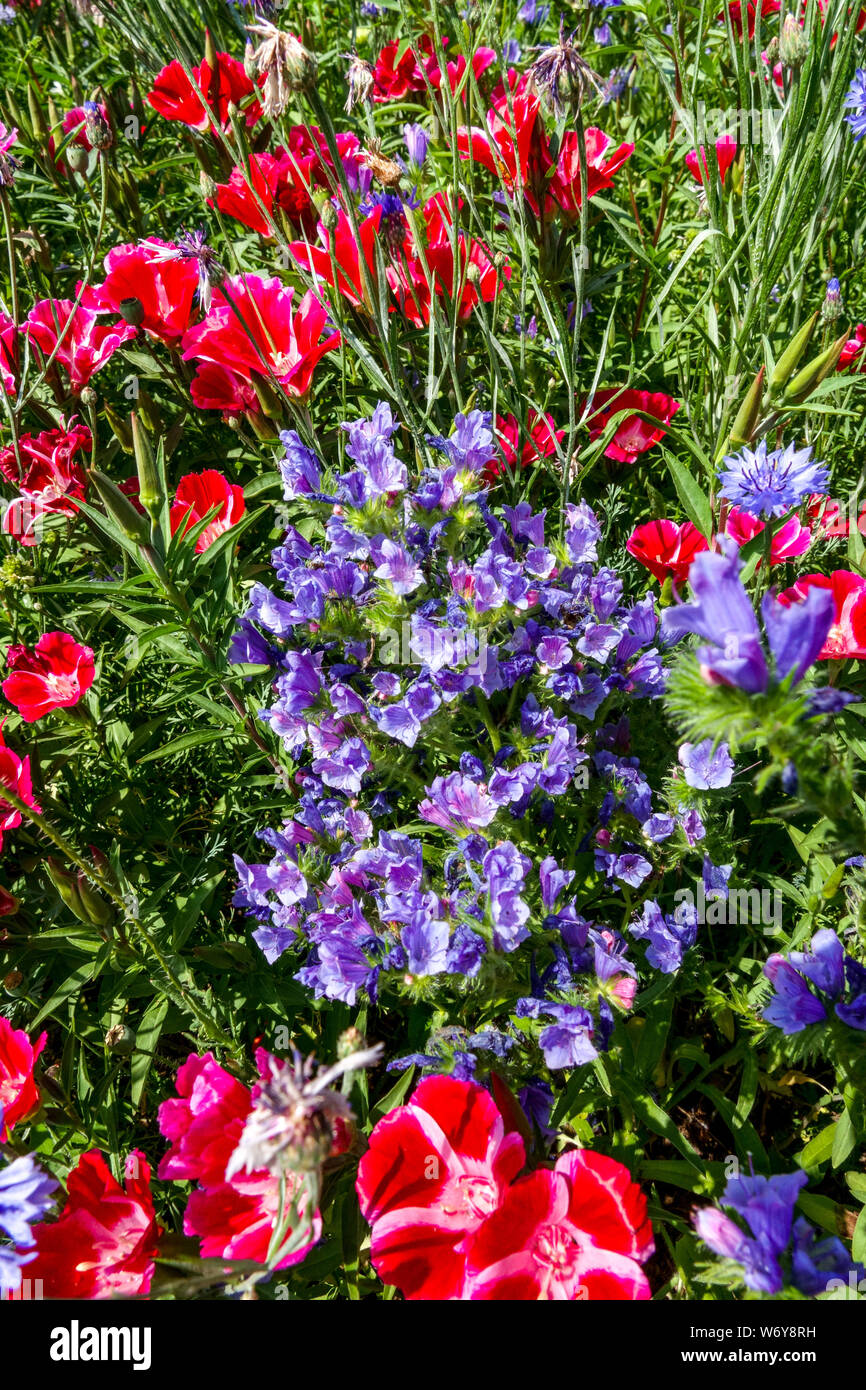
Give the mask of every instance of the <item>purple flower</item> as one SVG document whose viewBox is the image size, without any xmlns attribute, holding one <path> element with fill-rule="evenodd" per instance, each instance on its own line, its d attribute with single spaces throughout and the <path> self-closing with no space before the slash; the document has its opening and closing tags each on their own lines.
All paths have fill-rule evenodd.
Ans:
<svg viewBox="0 0 866 1390">
<path fill-rule="evenodd" d="M 775 952 L 764 965 L 764 973 L 774 987 L 775 993 L 763 1014 L 764 1020 L 778 1027 L 787 1035 L 795 1034 L 811 1024 L 824 1022 L 827 1017 L 827 1005 L 835 1003 L 835 1013 L 847 1026 L 866 1031 L 866 969 L 845 953 L 841 942 L 831 929 L 823 929 L 814 934 L 809 952 L 790 951 L 788 958 Z M 846 986 L 850 996 L 847 1000 L 841 998 Z M 814 993 L 810 984 L 819 992 Z"/>
<path fill-rule="evenodd" d="M 427 796 L 419 805 L 419 813 L 422 818 L 456 834 L 463 834 L 469 829 L 480 829 L 489 825 L 496 815 L 498 807 L 484 786 L 457 772 L 444 777 L 438 776 L 430 787 L 426 788 Z"/>
<path fill-rule="evenodd" d="M 665 974 L 671 974 L 680 968 L 686 950 L 693 945 L 697 937 L 697 915 L 693 907 L 681 902 L 673 916 L 663 914 L 657 902 L 652 900 L 645 903 L 639 917 L 629 925 L 629 931 L 633 937 L 649 941 L 646 957 L 647 963 Z"/>
<path fill-rule="evenodd" d="M 792 444 L 768 453 L 766 441 L 761 441 L 755 450 L 744 447 L 739 455 L 724 458 L 729 468 L 720 474 L 722 484 L 721 495 L 736 506 L 756 517 L 780 516 L 798 505 L 811 494 L 824 494 L 829 487 L 829 472 L 826 465 L 813 460 L 810 445 L 798 450 Z"/>
<path fill-rule="evenodd" d="M 430 916 L 425 908 L 414 913 L 409 921 L 403 926 L 400 938 L 407 957 L 407 968 L 410 974 L 426 976 L 442 973 L 447 969 L 447 951 L 449 940 L 448 924 L 442 919 Z"/>
<path fill-rule="evenodd" d="M 798 1169 L 793 1173 L 766 1178 L 756 1175 L 747 1175 L 730 1179 L 720 1200 L 721 1205 L 731 1208 L 747 1225 L 750 1235 L 717 1208 L 707 1207 L 695 1212 L 694 1223 L 699 1235 L 714 1252 L 743 1264 L 745 1284 L 753 1290 L 773 1294 L 781 1292 L 784 1282 L 780 1259 L 790 1244 L 792 1236 L 793 1211 L 800 1191 L 808 1182 L 807 1174 Z"/>
<path fill-rule="evenodd" d="M 463 975 L 470 979 L 479 973 L 482 960 L 487 948 L 483 938 L 466 926 L 458 926 L 455 930 L 448 949 L 446 960 L 447 973 Z"/>
<path fill-rule="evenodd" d="M 844 118 L 851 128 L 855 140 L 860 140 L 866 133 L 866 69 L 858 67 L 852 80 L 842 108 L 850 112 Z"/>
<path fill-rule="evenodd" d="M 863 1275 L 863 1266 L 853 1265 L 849 1254 L 843 1243 L 836 1236 L 820 1236 L 805 1218 L 800 1217 L 793 1225 L 793 1247 L 791 1265 L 791 1279 L 795 1287 L 808 1297 L 814 1297 L 826 1291 L 831 1279 L 840 1279 L 847 1283 L 853 1270 L 855 1281 L 859 1282 Z"/>
<path fill-rule="evenodd" d="M 314 705 L 318 699 L 323 687 L 321 674 L 322 654 L 299 651 L 289 651 L 284 660 L 285 672 L 277 678 L 276 685 L 280 708 L 287 714 L 298 714 Z"/>
<path fill-rule="evenodd" d="M 733 685 L 750 694 L 763 693 L 768 689 L 769 674 L 756 615 L 739 576 L 740 563 L 738 548 L 729 540 L 719 538 L 725 553 L 701 552 L 692 563 L 689 578 L 694 600 L 666 610 L 662 618 L 662 634 L 675 641 L 689 631 L 705 638 L 711 645 L 697 649 L 704 678 L 711 684 Z M 796 685 L 819 654 L 833 619 L 834 607 L 831 591 L 812 587 L 806 601 L 785 607 L 770 592 L 764 598 L 761 610 L 779 682 L 789 677 Z"/>
<path fill-rule="evenodd" d="M 239 618 L 227 651 L 227 659 L 231 664 L 274 665 L 279 655 L 278 652 L 247 619 Z"/>
<path fill-rule="evenodd" d="M 679 748 L 678 759 L 684 770 L 686 783 L 690 786 L 702 790 L 723 788 L 731 783 L 734 765 L 729 753 L 728 745 L 723 742 L 715 746 L 711 738 L 706 738 L 696 745 L 689 743 L 684 744 Z"/>
<path fill-rule="evenodd" d="M 424 577 L 421 568 L 416 564 L 403 546 L 382 535 L 374 541 L 371 552 L 377 567 L 374 572 L 376 578 L 387 581 L 391 584 L 395 593 L 401 596 L 408 595 L 421 585 Z"/>
<path fill-rule="evenodd" d="M 809 988 L 805 979 L 780 953 L 773 953 L 764 965 L 764 974 L 770 981 L 776 992 L 763 1013 L 764 1020 L 777 1026 L 786 1035 L 794 1034 L 811 1024 L 825 1021 L 827 1016 L 824 1005 Z"/>
<path fill-rule="evenodd" d="M 411 123 L 403 126 L 403 136 L 410 162 L 418 169 L 425 163 L 430 138 L 424 127 L 417 123 Z"/>
<path fill-rule="evenodd" d="M 284 497 L 289 500 L 312 495 L 320 496 L 321 482 L 321 466 L 318 459 L 304 444 L 296 431 L 282 431 L 280 438 L 285 450 L 284 458 L 279 461 L 279 468 L 283 483 Z"/>
<path fill-rule="evenodd" d="M 284 636 L 290 632 L 298 620 L 290 603 L 280 599 L 262 583 L 255 583 L 250 591 L 248 608 L 244 616 L 248 620 L 253 621 L 277 636 Z"/>
<path fill-rule="evenodd" d="M 519 852 L 509 840 L 486 852 L 482 862 L 482 870 L 487 880 L 490 913 L 493 923 L 493 943 L 497 949 L 510 952 L 530 935 L 525 925 L 531 911 L 520 895 L 526 875 L 531 867 L 531 861 Z"/>
<path fill-rule="evenodd" d="M 560 896 L 568 887 L 575 877 L 575 870 L 561 870 L 552 856 L 548 856 L 541 863 L 539 867 L 539 874 L 543 906 L 549 911 L 553 911 Z"/>
<path fill-rule="evenodd" d="M 455 418 L 455 429 L 449 438 L 427 435 L 428 442 L 447 456 L 452 465 L 458 469 L 478 473 L 495 457 L 494 439 L 491 425 L 492 413 L 475 409 L 464 415 L 459 413 Z"/>
<path fill-rule="evenodd" d="M 544 1054 L 546 1063 L 551 1070 L 581 1065 L 593 1061 L 599 1054 L 592 1041 L 594 1022 L 591 1014 L 584 1007 L 565 1005 L 549 1005 L 544 1007 L 544 1012 L 554 1017 L 556 1022 L 543 1029 L 539 1037 L 539 1044 Z"/>
<path fill-rule="evenodd" d="M 312 770 L 323 779 L 326 785 L 351 793 L 360 792 L 363 777 L 372 764 L 370 752 L 365 743 L 359 738 L 350 738 L 341 744 L 332 755 L 315 759 L 312 764 Z"/>
<path fill-rule="evenodd" d="M 379 403 L 370 419 L 357 421 L 341 426 L 349 435 L 345 453 L 358 465 L 358 472 L 344 476 L 343 481 L 355 505 L 361 506 L 382 496 L 402 491 L 406 488 L 408 479 L 406 468 L 396 457 L 390 439 L 399 426 L 387 404 Z"/>
<path fill-rule="evenodd" d="M 0 1233 L 21 1249 L 16 1251 L 0 1244 L 0 1293 L 16 1292 L 20 1284 L 20 1268 L 34 1256 L 27 1251 L 33 1244 L 31 1225 L 45 1218 L 52 1206 L 58 1183 L 38 1167 L 32 1155 L 28 1154 L 6 1162 L 0 1168 Z M 0 1107 L 0 1126 L 2 1126 L 2 1107 Z"/>
</svg>

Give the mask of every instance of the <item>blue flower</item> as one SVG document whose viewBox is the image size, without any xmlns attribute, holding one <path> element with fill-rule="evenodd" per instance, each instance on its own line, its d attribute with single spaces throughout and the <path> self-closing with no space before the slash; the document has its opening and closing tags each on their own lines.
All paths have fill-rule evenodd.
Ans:
<svg viewBox="0 0 866 1390">
<path fill-rule="evenodd" d="M 866 133 L 866 69 L 858 68 L 855 73 L 842 107 L 851 112 L 844 118 L 850 126 L 855 139 L 860 140 Z"/>
<path fill-rule="evenodd" d="M 706 738 L 696 745 L 687 742 L 681 746 L 678 753 L 678 759 L 684 770 L 685 779 L 688 785 L 699 790 L 716 789 L 723 788 L 731 783 L 734 765 L 729 753 L 728 745 L 723 742 L 715 747 L 711 738 Z"/>
<path fill-rule="evenodd" d="M 739 455 L 725 457 L 724 462 L 730 466 L 720 474 L 722 483 L 721 496 L 755 517 L 780 516 L 798 505 L 812 493 L 825 493 L 829 485 L 829 471 L 825 465 L 812 459 L 811 446 L 799 450 L 792 444 L 768 453 L 766 441 L 761 441 L 754 451 L 745 446 Z"/>
<path fill-rule="evenodd" d="M 667 974 L 671 974 L 680 968 L 686 951 L 695 943 L 697 936 L 697 915 L 694 908 L 685 903 L 680 903 L 674 915 L 665 915 L 655 900 L 644 903 L 640 916 L 629 924 L 629 932 L 636 939 L 649 942 L 646 954 L 647 963 Z"/>
<path fill-rule="evenodd" d="M 32 1256 L 27 1249 L 33 1245 L 31 1225 L 43 1219 L 51 1208 L 58 1183 L 40 1169 L 31 1154 L 4 1163 L 0 1170 L 0 1237 L 4 1236 L 20 1249 L 16 1250 L 0 1243 L 0 1294 L 18 1290 L 20 1282 L 20 1269 Z M 2 1129 L 2 1108 L 0 1108 L 0 1129 Z"/>
</svg>

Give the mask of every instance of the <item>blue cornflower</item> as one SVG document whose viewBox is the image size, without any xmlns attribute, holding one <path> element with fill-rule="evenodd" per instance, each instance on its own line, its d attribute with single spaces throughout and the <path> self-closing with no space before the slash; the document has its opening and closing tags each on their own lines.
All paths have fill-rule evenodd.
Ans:
<svg viewBox="0 0 866 1390">
<path fill-rule="evenodd" d="M 827 492 L 829 484 L 829 473 L 826 465 L 813 459 L 810 445 L 798 450 L 793 444 L 768 453 L 766 441 L 761 441 L 754 451 L 745 446 L 738 455 L 724 457 L 729 469 L 721 473 L 721 496 L 755 517 L 779 516 L 797 506 L 810 494 Z"/>
<path fill-rule="evenodd" d="M 842 108 L 847 109 L 851 112 L 844 118 L 850 126 L 855 139 L 860 140 L 866 133 L 866 69 L 858 68 L 855 73 Z"/>
</svg>

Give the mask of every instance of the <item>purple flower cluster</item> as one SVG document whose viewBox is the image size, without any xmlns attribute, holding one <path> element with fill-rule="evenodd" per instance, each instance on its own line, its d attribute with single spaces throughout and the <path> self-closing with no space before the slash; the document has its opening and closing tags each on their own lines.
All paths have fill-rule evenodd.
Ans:
<svg viewBox="0 0 866 1390">
<path fill-rule="evenodd" d="M 866 968 L 846 953 L 836 933 L 830 929 L 821 929 L 813 936 L 810 951 L 790 951 L 787 957 L 776 952 L 769 957 L 764 967 L 764 973 L 776 991 L 763 1014 L 765 1021 L 774 1025 L 787 1035 L 797 1034 L 811 1024 L 826 1023 L 830 1007 L 842 1022 L 852 1028 L 866 1032 Z"/>
<path fill-rule="evenodd" d="M 718 1207 L 706 1207 L 694 1212 L 694 1224 L 702 1240 L 717 1254 L 742 1265 L 745 1285 L 755 1291 L 778 1296 L 787 1283 L 810 1298 L 825 1292 L 830 1279 L 847 1280 L 851 1271 L 851 1259 L 842 1242 L 836 1237 L 821 1237 L 805 1218 L 792 1219 L 799 1192 L 808 1182 L 807 1173 L 798 1171 L 768 1178 L 753 1174 L 730 1178 L 721 1199 L 721 1205 L 733 1212 L 743 1224 L 739 1224 Z M 859 1266 L 854 1266 L 857 1279 L 863 1274 Z"/>
<path fill-rule="evenodd" d="M 637 978 L 623 938 L 602 922 L 639 906 L 645 884 L 660 889 L 665 863 L 679 863 L 705 833 L 692 796 L 659 805 L 632 749 L 629 721 L 616 707 L 659 696 L 664 685 L 653 596 L 627 604 L 616 572 L 598 564 L 599 525 L 588 505 L 569 505 L 559 526 L 524 502 L 495 514 L 480 474 L 496 452 L 490 416 L 477 410 L 458 417 L 449 436 L 428 436 L 426 462 L 413 486 L 395 445 L 400 425 L 384 403 L 368 418 L 344 426 L 350 471 L 334 475 L 293 431 L 282 435 L 285 500 L 321 510 L 321 541 L 307 539 L 291 526 L 272 558 L 280 590 L 255 583 L 232 645 L 233 657 L 271 665 L 273 702 L 260 712 L 296 763 L 299 795 L 292 819 L 259 835 L 273 853 L 269 863 L 238 863 L 236 903 L 256 920 L 254 938 L 270 963 L 289 950 L 302 956 L 296 978 L 320 997 L 352 1004 L 386 990 L 432 999 L 440 990 L 491 989 L 509 1020 L 501 1037 L 537 1044 L 551 1070 L 589 1060 L 607 1045 L 617 1010 L 631 1007 Z M 699 750 L 697 786 L 724 786 L 726 750 Z M 679 960 L 695 935 L 679 931 Z"/>
</svg>

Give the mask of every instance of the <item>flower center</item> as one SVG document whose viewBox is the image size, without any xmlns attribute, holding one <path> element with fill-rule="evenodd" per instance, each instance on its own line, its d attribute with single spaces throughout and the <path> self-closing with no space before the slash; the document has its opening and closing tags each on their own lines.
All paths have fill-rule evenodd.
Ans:
<svg viewBox="0 0 866 1390">
<path fill-rule="evenodd" d="M 498 1207 L 499 1197 L 497 1186 L 488 1178 L 479 1176 L 465 1175 L 459 1177 L 451 1184 L 449 1192 L 443 1204 L 445 1210 L 451 1213 L 465 1212 L 479 1222 L 487 1218 Z"/>
<path fill-rule="evenodd" d="M 532 1253 L 535 1261 L 547 1271 L 562 1279 L 573 1275 L 581 1252 L 580 1247 L 569 1229 L 559 1225 L 549 1225 L 542 1228 L 537 1236 Z"/>
</svg>

